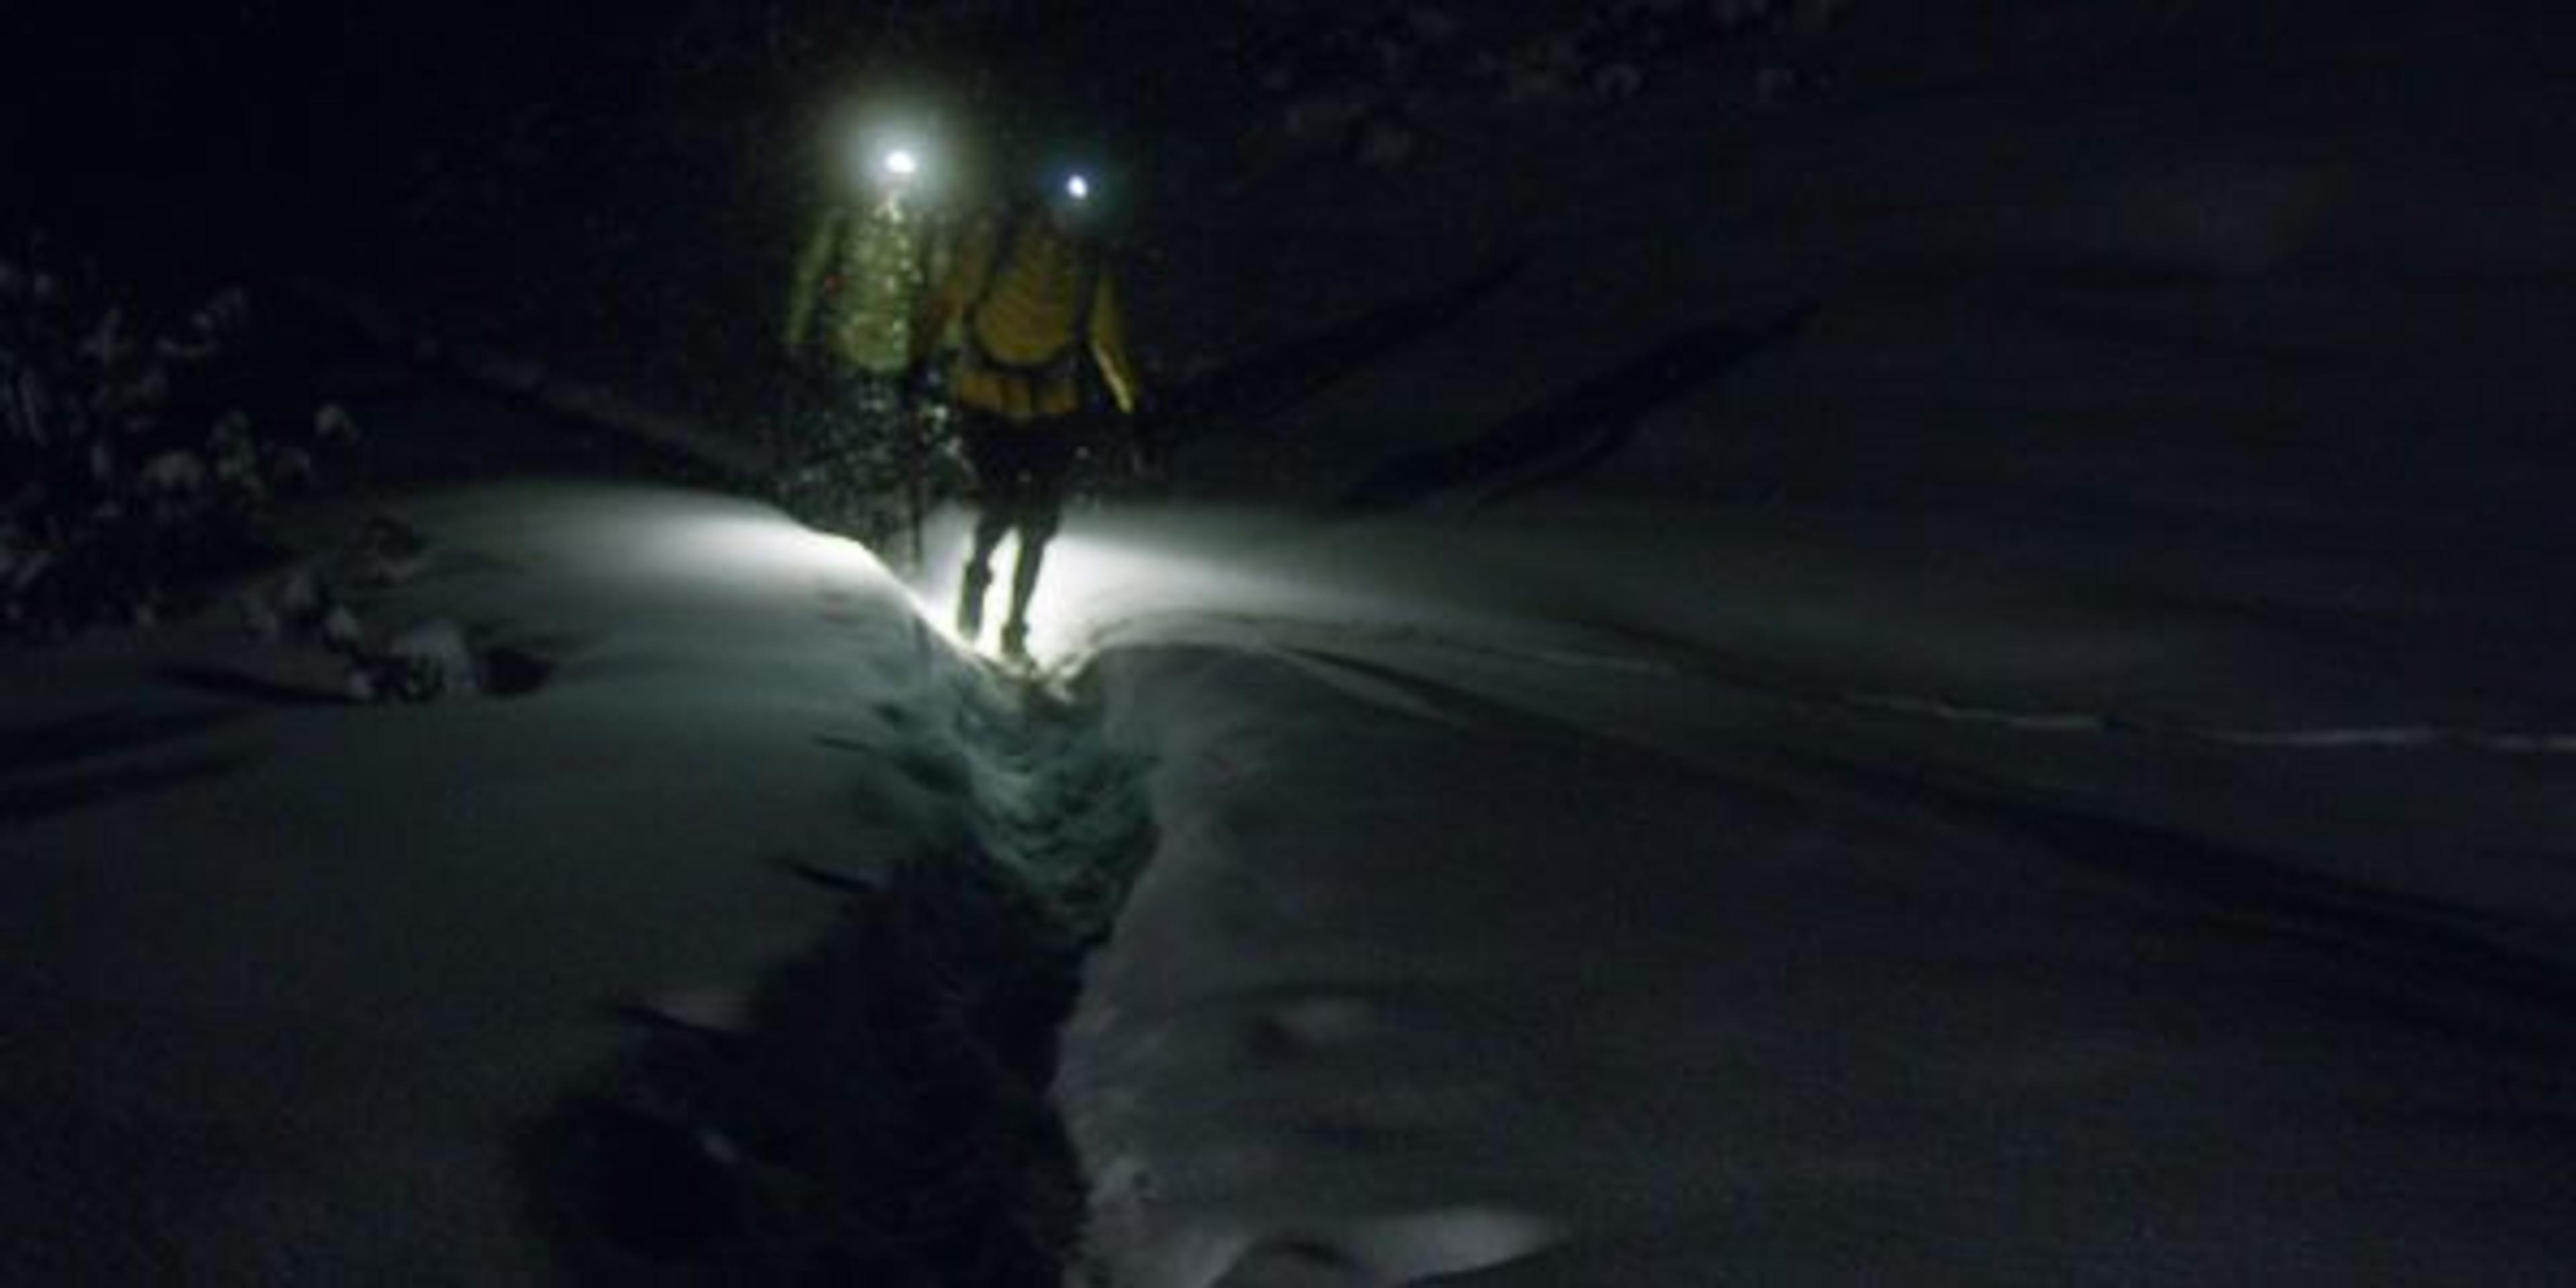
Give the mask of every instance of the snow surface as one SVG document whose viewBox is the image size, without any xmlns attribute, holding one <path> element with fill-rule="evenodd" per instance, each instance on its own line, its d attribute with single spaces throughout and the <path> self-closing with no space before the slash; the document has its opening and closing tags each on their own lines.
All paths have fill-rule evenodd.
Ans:
<svg viewBox="0 0 2576 1288">
<path fill-rule="evenodd" d="M 950 696 L 929 678 L 907 601 L 864 551 L 791 526 L 770 510 L 707 496 L 557 483 L 417 497 L 402 510 L 435 544 L 427 571 L 368 610 L 389 620 L 454 617 L 554 660 L 552 682 L 522 699 L 465 698 L 416 707 L 343 704 L 333 666 L 258 640 L 220 613 L 187 630 L 111 639 L 24 659 L 6 672 L 0 930 L 10 1020 L 0 1075 L 0 1278 L 10 1282 L 533 1282 L 544 1272 L 507 1168 L 510 1135 L 620 1041 L 602 1008 L 635 1001 L 702 1013 L 817 933 L 831 904 L 778 867 L 788 859 L 861 875 L 953 822 L 901 769 L 908 747 L 943 736 Z"/>
<path fill-rule="evenodd" d="M 1923 713 L 1765 681 L 1754 666 L 1700 668 L 1460 622 L 1320 628 L 1228 622 L 1104 658 L 1113 739 L 1160 757 L 1151 785 L 1164 836 L 1078 1016 L 1060 1092 L 1100 1186 L 1100 1235 L 1124 1284 L 1398 1283 L 1486 1268 L 1493 1283 L 2115 1281 L 2552 1282 L 2564 1275 L 2569 1150 L 2566 761 L 2437 747 L 2245 747 Z M 2183 651 L 2219 699 L 2230 677 Z"/>
<path fill-rule="evenodd" d="M 2529 42 L 2564 22 L 2535 6 L 1942 6 L 1883 4 L 1854 19 L 1820 102 L 1757 127 L 1722 76 L 1615 116 L 1442 138 L 1408 179 L 1307 173 L 1252 186 L 1215 222 L 1272 248 L 1206 326 L 1277 341 L 1363 308 L 1329 293 L 1376 274 L 1379 293 L 1425 299 L 1517 250 L 1522 267 L 1448 325 L 1181 463 L 1203 492 L 1345 502 L 1330 526 L 1275 515 L 1096 517 L 1056 570 L 1088 591 L 1059 640 L 1100 651 L 1112 739 L 1150 753 L 1163 840 L 1077 1017 L 1060 1091 L 1098 1184 L 1099 1238 L 1122 1284 L 1828 1282 L 2563 1282 L 2576 1264 L 2568 950 L 2576 900 L 2565 466 L 2568 241 L 2545 212 L 2564 208 L 2565 92 Z M 1633 416 L 1581 394 L 1596 376 L 1665 380 L 1674 355 L 1702 364 Z M 1722 342 L 1787 326 L 1788 339 L 1718 361 Z"/>
<path fill-rule="evenodd" d="M 1080 512 L 1052 557 L 1035 643 L 1097 706 L 1103 750 L 1144 758 L 1161 839 L 1069 1028 L 1058 1098 L 1095 1182 L 1096 1251 L 1121 1285 L 2105 1282 L 2565 1283 L 2575 1271 L 2576 690 L 2568 682 L 2566 270 L 2563 90 L 2534 52 L 2557 19 L 2539 7 L 2244 5 L 1859 6 L 1827 95 L 1783 118 L 1761 114 L 1740 71 L 1646 95 L 1630 111 L 1484 132 L 1441 124 L 1405 171 L 1273 174 L 1202 209 L 1138 275 L 1139 317 L 1225 350 L 1260 348 L 1525 256 L 1503 286 L 1291 407 L 1204 428 L 1175 462 L 1183 505 Z M 736 501 L 634 487 L 523 483 L 394 500 L 441 556 L 376 612 L 452 620 L 558 663 L 535 694 L 402 709 L 293 702 L 310 678 L 221 622 L 50 653 L 0 674 L 0 982 L 13 1017 L 0 1070 L 0 1280 L 514 1281 L 540 1277 L 502 1159 L 504 1134 L 615 1044 L 596 1007 L 636 997 L 714 1008 L 829 913 L 773 856 L 862 870 L 965 822 L 902 768 L 956 735 L 960 666 L 867 556 Z M 1664 346 L 1700 365 L 1626 421 L 1567 394 Z M 1156 300 L 1152 271 L 1200 286 L 1230 244 L 1241 291 Z M 953 566 L 960 517 L 942 515 L 933 567 Z M 918 589 L 935 624 L 953 570 Z"/>
<path fill-rule="evenodd" d="M 1323 538 L 1267 515 L 1093 512 L 1065 541 L 1039 620 L 1061 666 L 1089 647 L 1108 747 L 1146 758 L 1162 840 L 1072 1028 L 1060 1096 L 1097 1179 L 1101 1250 L 1125 1283 L 1397 1283 L 1491 1269 L 1502 1283 L 2007 1278 L 2438 1280 L 2467 1265 L 2492 1282 L 2548 1282 L 2564 1260 L 2567 995 L 2556 949 L 2568 910 L 2562 760 L 2448 746 L 2253 747 L 1903 710 L 1821 686 L 1814 653 L 1886 631 L 1833 542 L 1758 546 L 1769 619 L 1809 623 L 1786 647 L 1719 658 L 1594 625 L 1669 616 L 1594 582 L 1592 612 L 1536 615 L 1526 602 L 1570 602 L 1579 566 L 1438 522 L 1355 523 Z M 865 553 L 737 501 L 628 487 L 525 483 L 430 495 L 402 507 L 433 549 L 421 576 L 368 611 L 461 620 L 558 663 L 536 694 L 393 709 L 292 701 L 329 683 L 227 622 L 103 643 L 11 675 L 9 926 L 12 1279 L 535 1279 L 505 1165 L 506 1134 L 615 1044 L 600 1005 L 638 999 L 703 1018 L 820 924 L 822 900 L 766 861 L 794 857 L 856 872 L 959 823 L 901 768 L 958 727 L 945 650 Z M 2021 658 L 1917 675 L 1984 694 L 2098 689 L 2051 639 L 2120 638 L 2113 614 L 1993 577 L 1942 613 L 1897 601 L 1910 637 L 2022 637 Z M 2111 673 L 2184 666 L 2226 710 L 2223 641 L 2103 651 Z M 1597 515 L 1580 547 L 1619 550 L 1617 525 Z"/>
</svg>

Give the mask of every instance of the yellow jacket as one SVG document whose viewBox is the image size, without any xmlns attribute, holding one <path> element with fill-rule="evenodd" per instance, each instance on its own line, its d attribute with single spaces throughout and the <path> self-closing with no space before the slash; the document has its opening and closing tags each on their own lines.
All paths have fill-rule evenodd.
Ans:
<svg viewBox="0 0 2576 1288">
<path fill-rule="evenodd" d="M 953 334 L 957 352 L 950 372 L 950 397 L 961 406 L 1024 424 L 1078 412 L 1083 402 L 1082 364 L 1093 363 L 1119 410 L 1133 414 L 1142 395 L 1126 347 L 1125 323 L 1115 279 L 1102 251 L 1063 233 L 1045 213 L 1034 212 L 985 225 L 970 236 L 951 269 L 928 294 L 914 330 L 914 353 L 923 354 Z"/>
</svg>

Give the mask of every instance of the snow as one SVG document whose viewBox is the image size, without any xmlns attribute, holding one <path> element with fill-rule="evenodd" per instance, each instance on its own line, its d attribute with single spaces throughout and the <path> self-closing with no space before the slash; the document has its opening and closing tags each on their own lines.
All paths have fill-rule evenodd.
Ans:
<svg viewBox="0 0 2576 1288">
<path fill-rule="evenodd" d="M 1399 173 L 1287 169 L 1194 213 L 1158 266 L 1199 286 L 1251 236 L 1272 250 L 1215 303 L 1138 295 L 1165 335 L 1245 351 L 1435 291 L 1525 250 L 1518 273 L 1296 403 L 1181 446 L 1177 502 L 1080 510 L 1050 556 L 1031 643 L 1095 726 L 997 758 L 967 744 L 982 682 L 943 635 L 964 517 L 941 514 L 921 586 L 751 503 L 626 484 L 517 481 L 384 500 L 428 544 L 363 612 L 446 658 L 507 645 L 551 664 L 534 691 L 390 708 L 338 702 L 330 664 L 217 619 L 20 658 L 0 674 L 1 991 L 0 1280 L 530 1281 L 544 1275 L 506 1166 L 509 1131 L 617 1048 L 603 1003 L 713 1019 L 832 912 L 781 860 L 860 876 L 968 828 L 1027 865 L 1073 864 L 1103 819 L 1055 814 L 1061 783 L 1138 765 L 1158 839 L 1067 1029 L 1056 1098 L 1092 1179 L 1093 1251 L 1121 1287 L 1778 1282 L 2564 1283 L 2576 1197 L 2569 932 L 2576 927 L 2576 616 L 2555 409 L 2567 405 L 2563 174 L 2523 163 L 2568 128 L 2502 14 L 2427 7 L 2344 25 L 2316 6 L 1907 6 L 1855 6 L 1818 99 L 1758 113 L 1748 77 L 1655 75 L 1620 112 L 1485 135 L 1441 121 Z M 1665 396 L 1625 412 L 1578 396 L 1606 371 L 1657 377 Z"/>
<path fill-rule="evenodd" d="M 602 1006 L 739 987 L 814 935 L 832 908 L 778 866 L 791 858 L 860 876 L 917 842 L 937 808 L 892 766 L 911 739 L 870 713 L 914 711 L 921 731 L 945 728 L 945 691 L 924 676 L 903 598 L 864 551 L 801 531 L 756 506 L 688 494 L 528 485 L 421 498 L 404 511 L 435 542 L 437 565 L 370 615 L 472 619 L 559 662 L 553 681 L 528 697 L 375 708 L 337 702 L 334 674 L 218 619 L 163 634 L 106 639 L 7 672 L 6 862 L 0 916 L 10 1013 L 0 1192 L 7 1279 L 529 1282 L 541 1271 L 506 1164 L 510 1132 L 617 1045 Z"/>
<path fill-rule="evenodd" d="M 1536 258 L 1449 327 L 1182 467 L 1220 488 L 1329 501 L 1379 480 L 1433 481 L 1404 513 L 1339 522 L 1097 515 L 1057 564 L 1093 619 L 1056 638 L 1098 652 L 1112 737 L 1160 756 L 1151 783 L 1163 839 L 1077 1016 L 1059 1092 L 1094 1175 L 1098 1234 L 1120 1284 L 1405 1283 L 1379 1233 L 1418 1214 L 1483 1211 L 1536 1234 L 1465 1282 L 2555 1282 L 2567 1276 L 2570 852 L 2564 462 L 2545 409 L 2566 404 L 2564 243 L 2525 222 L 2560 196 L 2487 126 L 2562 135 L 2494 19 L 2420 11 L 2364 25 L 2208 6 L 2038 39 L 2056 6 L 1890 27 L 1841 51 L 1855 87 L 1700 174 L 1670 154 L 1694 113 L 1722 136 L 1724 89 L 1650 102 L 1656 125 L 1528 131 L 1440 167 L 1448 240 L 1379 288 L 1428 290 L 1526 237 Z M 1806 302 L 1799 332 L 1616 426 L 1511 419 L 1712 318 L 1755 327 Z M 1328 214 L 1289 205 L 1270 282 L 1337 280 L 1292 258 L 1355 254 Z M 1259 226 L 1285 190 L 1248 193 L 1236 213 Z M 1597 467 L 1527 489 L 1609 439 Z M 1959 45 L 2005 65 L 1942 72 Z M 1921 96 L 1864 75 L 1901 67 Z"/>
<path fill-rule="evenodd" d="M 2561 755 L 2280 730 L 2263 744 L 2130 733 L 2099 713 L 2017 718 L 1818 686 L 1813 647 L 1712 659 L 1599 628 L 1607 611 L 1690 621 L 1671 601 L 1584 602 L 1586 628 L 1470 613 L 1495 598 L 1552 593 L 1458 531 L 1410 535 L 1354 535 L 1311 563 L 1382 585 L 1438 572 L 1442 594 L 1301 603 L 1249 626 L 1270 567 L 1222 546 L 1238 595 L 1182 583 L 1213 620 L 1174 615 L 1102 658 L 1112 741 L 1159 757 L 1150 782 L 1163 839 L 1076 1018 L 1060 1093 L 1096 1176 L 1099 1229 L 1122 1284 L 1403 1283 L 1378 1242 L 1392 1221 L 1469 1208 L 1554 1234 L 1513 1246 L 1530 1264 L 1492 1283 L 2051 1279 L 2426 1282 L 2468 1265 L 2501 1282 L 2549 1282 L 2561 1267 L 2568 1089 L 2546 1053 L 2566 1049 L 2567 763 Z M 1843 569 L 1809 579 L 1776 555 L 1759 607 L 1820 631 L 1830 615 L 1797 593 L 1836 585 L 1850 647 L 1892 635 L 1937 661 L 1957 638 L 2021 646 L 1918 679 L 2005 692 L 2118 692 L 2106 678 L 2181 670 L 2208 713 L 2305 703 L 2225 664 L 2245 646 L 2218 636 L 2154 647 L 2152 612 L 2122 628 L 2063 587 L 1955 582 L 1949 621 Z M 2132 641 L 2127 651 L 2044 647 L 2051 633 Z"/>
</svg>

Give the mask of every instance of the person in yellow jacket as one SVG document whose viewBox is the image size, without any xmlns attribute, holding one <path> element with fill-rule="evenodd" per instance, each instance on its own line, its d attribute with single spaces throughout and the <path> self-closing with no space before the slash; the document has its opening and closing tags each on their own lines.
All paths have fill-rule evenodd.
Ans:
<svg viewBox="0 0 2576 1288">
<path fill-rule="evenodd" d="M 822 402 L 807 459 L 789 475 L 787 501 L 806 518 L 843 531 L 892 561 L 901 559 L 899 534 L 911 527 L 916 554 L 927 451 L 903 382 L 911 361 L 912 322 L 935 275 L 943 270 L 940 228 L 919 190 L 923 160 L 908 148 L 892 147 L 871 158 L 861 201 L 837 204 L 824 213 L 797 263 L 782 340 L 791 360 L 820 381 Z"/>
<path fill-rule="evenodd" d="M 957 630 L 972 643 L 980 633 L 993 556 L 1004 535 L 1018 533 L 1019 547 L 1000 644 L 1006 657 L 1026 658 L 1027 611 L 1049 542 L 1060 524 L 1066 483 L 1078 449 L 1098 422 L 1102 395 L 1130 426 L 1146 400 L 1127 348 L 1126 324 L 1117 279 L 1097 233 L 1090 180 L 1071 175 L 1043 198 L 1023 197 L 967 237 L 951 270 L 931 289 L 915 328 L 914 353 L 922 356 L 944 346 L 946 393 L 974 480 L 978 513 L 957 607 Z"/>
</svg>

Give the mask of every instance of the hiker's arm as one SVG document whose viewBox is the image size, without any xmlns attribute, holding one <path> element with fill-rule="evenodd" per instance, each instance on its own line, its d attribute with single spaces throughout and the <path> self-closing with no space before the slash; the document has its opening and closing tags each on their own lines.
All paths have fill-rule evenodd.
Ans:
<svg viewBox="0 0 2576 1288">
<path fill-rule="evenodd" d="M 807 242 L 798 260 L 793 278 L 782 340 L 785 350 L 792 356 L 801 356 L 814 339 L 811 333 L 819 303 L 826 286 L 826 271 L 838 230 L 838 216 L 823 219 Z"/>
<path fill-rule="evenodd" d="M 1132 416 L 1139 411 L 1145 398 L 1127 349 L 1126 325 L 1113 273 L 1105 270 L 1099 274 L 1090 311 L 1089 349 L 1120 412 Z"/>
<path fill-rule="evenodd" d="M 916 367 L 929 360 L 940 346 L 966 304 L 969 291 L 984 278 L 984 265 L 992 255 L 991 238 L 980 230 L 968 238 L 944 273 L 937 276 L 924 294 L 914 315 L 909 350 L 910 362 Z"/>
</svg>

